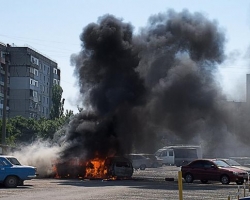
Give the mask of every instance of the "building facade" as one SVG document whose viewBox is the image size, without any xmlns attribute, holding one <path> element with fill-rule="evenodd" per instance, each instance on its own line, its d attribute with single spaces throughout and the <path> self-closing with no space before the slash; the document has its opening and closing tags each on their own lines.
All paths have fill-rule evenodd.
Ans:
<svg viewBox="0 0 250 200">
<path fill-rule="evenodd" d="M 4 102 L 5 94 L 5 88 L 6 90 L 6 117 L 8 117 L 9 105 L 9 91 L 10 93 L 9 83 L 10 79 L 9 78 L 10 74 L 9 71 L 9 67 L 7 70 L 8 71 L 7 74 L 6 73 L 7 63 L 8 61 L 6 59 L 6 46 L 5 44 L 0 42 L 0 116 L 2 119 L 3 113 Z M 7 80 L 5 85 L 5 73 L 7 75 L 6 80 Z"/>
<path fill-rule="evenodd" d="M 45 118 L 49 118 L 51 108 L 52 104 L 52 88 L 54 84 L 60 84 L 60 70 L 58 67 L 56 62 L 47 57 L 30 47 L 18 47 L 14 46 L 6 45 L 5 52 L 8 53 L 10 62 L 9 63 L 9 76 L 8 83 L 9 81 L 8 104 L 9 108 L 7 117 L 22 116 L 26 118 L 33 118 L 38 119 L 43 117 Z"/>
</svg>

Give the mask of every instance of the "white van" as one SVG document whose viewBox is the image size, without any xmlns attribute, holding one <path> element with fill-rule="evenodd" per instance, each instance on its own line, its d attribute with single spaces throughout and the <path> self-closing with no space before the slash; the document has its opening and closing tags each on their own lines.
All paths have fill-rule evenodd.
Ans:
<svg viewBox="0 0 250 200">
<path fill-rule="evenodd" d="M 181 145 L 177 146 L 167 146 L 160 149 L 155 153 L 155 155 L 159 161 L 160 163 L 161 161 L 162 165 L 175 165 L 179 167 L 180 166 L 187 164 L 192 161 L 199 158 L 199 159 L 202 158 L 202 153 L 201 146 L 192 145 L 194 146 L 192 146 Z"/>
</svg>

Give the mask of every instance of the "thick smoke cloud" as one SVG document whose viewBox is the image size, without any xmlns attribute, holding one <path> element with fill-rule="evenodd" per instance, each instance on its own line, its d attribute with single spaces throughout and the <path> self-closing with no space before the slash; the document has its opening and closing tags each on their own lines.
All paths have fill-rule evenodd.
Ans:
<svg viewBox="0 0 250 200">
<path fill-rule="evenodd" d="M 216 21 L 211 21 L 207 19 L 200 13 L 193 14 L 186 10 L 178 13 L 170 9 L 168 12 L 151 16 L 146 27 L 141 29 L 138 35 L 133 34 L 133 26 L 111 15 L 100 17 L 97 23 L 92 23 L 85 27 L 80 37 L 82 44 L 82 51 L 78 54 L 72 55 L 71 60 L 75 70 L 75 74 L 78 79 L 83 102 L 84 110 L 75 116 L 66 132 L 65 145 L 61 153 L 62 157 L 80 156 L 89 159 L 96 157 L 105 157 L 109 155 L 128 153 L 132 151 L 153 153 L 157 148 L 161 147 L 160 141 L 161 133 L 168 135 L 168 139 L 183 144 L 196 143 L 204 145 L 211 155 L 216 155 L 217 149 L 223 154 L 222 148 L 230 148 L 228 141 L 217 140 L 223 137 L 233 137 L 228 129 L 230 121 L 225 98 L 214 78 L 218 65 L 223 62 L 225 37 L 224 33 L 219 27 Z"/>
<path fill-rule="evenodd" d="M 92 23 L 85 27 L 83 32 L 80 37 L 82 41 L 82 51 L 77 55 L 72 58 L 76 68 L 75 72 L 79 79 L 79 83 L 84 101 L 84 105 L 87 109 L 83 112 L 77 115 L 70 125 L 67 137 L 67 141 L 76 141 L 69 145 L 63 156 L 73 152 L 82 155 L 86 154 L 87 158 L 94 158 L 98 152 L 98 157 L 111 155 L 128 153 L 132 147 L 132 142 L 136 136 L 136 132 L 140 132 L 141 123 L 136 110 L 146 103 L 146 91 L 143 80 L 135 69 L 139 64 L 138 52 L 135 51 L 132 41 L 132 32 L 133 28 L 130 24 L 124 23 L 113 16 L 108 15 L 99 19 L 97 24 Z"/>
<path fill-rule="evenodd" d="M 178 13 L 171 10 L 165 14 L 161 14 L 150 17 L 148 27 L 142 30 L 143 40 L 139 38 L 139 43 L 143 42 L 144 47 L 140 53 L 141 61 L 139 69 L 145 80 L 147 88 L 150 92 L 150 97 L 147 105 L 150 112 L 151 119 L 159 126 L 168 129 L 185 141 L 190 140 L 196 136 L 201 132 L 206 132 L 206 129 L 217 125 L 222 127 L 225 119 L 219 104 L 221 100 L 226 99 L 222 95 L 218 86 L 213 78 L 213 74 L 217 68 L 217 65 L 223 61 L 224 56 L 223 51 L 223 47 L 225 39 L 223 34 L 215 22 L 211 22 L 199 13 L 191 14 L 187 11 Z"/>
</svg>

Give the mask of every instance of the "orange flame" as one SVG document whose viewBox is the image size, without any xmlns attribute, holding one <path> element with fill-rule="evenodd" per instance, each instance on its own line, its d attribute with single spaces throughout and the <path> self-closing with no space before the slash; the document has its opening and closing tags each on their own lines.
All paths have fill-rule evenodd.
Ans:
<svg viewBox="0 0 250 200">
<path fill-rule="evenodd" d="M 86 172 L 85 177 L 88 178 L 106 178 L 108 173 L 108 171 L 105 165 L 105 159 L 102 159 L 96 158 L 92 160 L 87 162 L 86 167 Z"/>
</svg>

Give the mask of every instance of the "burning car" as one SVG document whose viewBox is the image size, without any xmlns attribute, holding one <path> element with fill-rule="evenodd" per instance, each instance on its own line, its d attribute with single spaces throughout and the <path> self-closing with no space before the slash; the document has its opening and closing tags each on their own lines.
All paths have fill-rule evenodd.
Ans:
<svg viewBox="0 0 250 200">
<path fill-rule="evenodd" d="M 108 178 L 112 178 L 114 177 L 118 179 L 122 178 L 131 178 L 133 174 L 133 168 L 132 164 L 129 159 L 122 157 L 110 157 L 106 159 L 105 166 L 107 169 L 107 174 Z"/>
<path fill-rule="evenodd" d="M 71 178 L 94 179 L 124 179 L 131 178 L 133 174 L 133 168 L 132 164 L 129 159 L 119 156 L 115 156 L 111 157 L 108 157 L 105 159 L 96 158 L 92 160 L 88 161 L 87 161 L 83 159 L 75 158 L 71 158 L 70 160 L 58 162 L 54 165 L 54 177 L 57 178 Z"/>
</svg>

